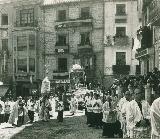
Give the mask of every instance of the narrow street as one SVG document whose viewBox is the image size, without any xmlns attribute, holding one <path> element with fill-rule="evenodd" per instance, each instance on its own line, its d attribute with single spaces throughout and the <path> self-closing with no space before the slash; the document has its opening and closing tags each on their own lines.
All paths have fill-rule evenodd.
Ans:
<svg viewBox="0 0 160 139">
<path fill-rule="evenodd" d="M 100 129 L 89 128 L 85 123 L 86 123 L 86 117 L 84 116 L 84 112 L 79 111 L 75 116 L 69 116 L 69 112 L 65 112 L 64 115 L 64 122 L 62 123 L 58 123 L 56 119 L 52 119 L 48 122 L 37 122 L 32 125 L 30 124 L 20 127 L 13 128 L 9 127 L 2 127 L 2 124 L 0 127 L 0 139 L 43 139 L 86 139 L 97 139 L 101 138 L 101 136 L 102 130 Z"/>
<path fill-rule="evenodd" d="M 15 135 L 12 139 L 97 139 L 101 138 L 101 134 L 102 130 L 100 129 L 89 128 L 85 123 L 85 116 L 80 116 L 82 117 L 75 117 L 65 118 L 63 123 L 59 123 L 55 120 L 50 120 L 50 121 L 45 123 L 43 122 L 38 122 L 29 127 L 27 127 L 19 133 Z"/>
</svg>

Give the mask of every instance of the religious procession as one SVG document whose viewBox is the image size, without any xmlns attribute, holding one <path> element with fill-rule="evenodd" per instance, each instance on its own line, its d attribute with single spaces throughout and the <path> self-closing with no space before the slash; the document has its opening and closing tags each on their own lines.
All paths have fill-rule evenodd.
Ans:
<svg viewBox="0 0 160 139">
<path fill-rule="evenodd" d="M 147 138 L 158 139 L 160 136 L 159 131 L 160 126 L 159 117 L 160 108 L 159 89 L 159 81 L 160 73 L 155 67 L 154 71 L 145 76 L 138 76 L 124 77 L 119 80 L 115 80 L 115 81 L 108 90 L 102 93 L 102 90 L 90 90 L 86 89 L 85 93 L 81 91 L 77 93 L 73 91 L 70 93 L 72 94 L 68 100 L 69 106 L 70 116 L 74 116 L 77 112 L 78 108 L 85 112 L 86 118 L 86 123 L 89 128 L 100 129 L 102 130 L 102 137 L 111 138 Z M 4 123 L 9 123 L 14 127 L 18 127 L 28 123 L 33 123 L 38 121 L 49 122 L 55 115 L 58 122 L 63 122 L 64 104 L 64 93 L 58 93 L 58 95 L 53 95 L 49 93 L 50 89 L 50 82 L 47 76 L 42 82 L 41 91 L 41 95 L 38 99 L 38 97 L 29 96 L 28 100 L 24 100 L 20 95 L 15 102 L 13 99 L 5 98 L 5 101 L 0 100 L 0 124 Z M 150 98 L 146 95 L 150 90 Z M 81 103 L 78 102 L 83 102 L 83 106 Z M 80 96 L 76 95 L 80 93 Z"/>
</svg>

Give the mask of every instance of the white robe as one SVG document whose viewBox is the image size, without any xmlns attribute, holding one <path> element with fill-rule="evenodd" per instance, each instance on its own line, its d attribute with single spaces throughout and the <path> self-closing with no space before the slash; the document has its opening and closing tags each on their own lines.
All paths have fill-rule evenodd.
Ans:
<svg viewBox="0 0 160 139">
<path fill-rule="evenodd" d="M 50 104 L 51 104 L 52 109 L 53 110 L 49 111 L 50 115 L 54 116 L 55 115 L 55 111 L 56 103 L 55 98 L 51 98 L 53 99 L 49 99 Z"/>
<path fill-rule="evenodd" d="M 151 129 L 152 127 L 151 134 L 151 138 L 154 139 L 160 139 L 160 98 L 156 98 L 158 99 L 154 100 L 154 102 L 152 103 L 150 115 L 151 117 Z"/>
<path fill-rule="evenodd" d="M 132 131 L 132 133 L 130 133 L 130 136 L 132 139 L 133 135 L 133 131 L 137 123 L 141 120 L 146 119 L 150 119 L 150 106 L 148 102 L 144 100 L 142 102 L 141 100 L 142 108 L 142 113 L 141 112 L 137 102 L 134 100 L 133 99 L 130 103 L 128 110 L 128 127 L 130 131 Z M 143 115 L 141 114 L 143 113 Z"/>
</svg>

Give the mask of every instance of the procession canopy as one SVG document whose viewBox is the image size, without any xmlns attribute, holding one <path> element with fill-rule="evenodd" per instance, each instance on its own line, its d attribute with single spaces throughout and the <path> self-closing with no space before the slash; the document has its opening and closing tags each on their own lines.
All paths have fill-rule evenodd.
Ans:
<svg viewBox="0 0 160 139">
<path fill-rule="evenodd" d="M 75 63 L 72 67 L 70 72 L 74 72 L 83 71 L 83 69 L 80 65 L 76 64 Z"/>
<path fill-rule="evenodd" d="M 50 91 L 50 82 L 48 78 L 49 77 L 45 77 L 42 82 L 41 91 L 42 94 L 47 93 L 51 92 Z"/>
</svg>

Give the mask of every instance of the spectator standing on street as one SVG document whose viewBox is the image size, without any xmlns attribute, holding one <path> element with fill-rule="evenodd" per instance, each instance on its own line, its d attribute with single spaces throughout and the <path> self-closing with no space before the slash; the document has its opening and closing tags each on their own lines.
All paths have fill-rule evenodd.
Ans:
<svg viewBox="0 0 160 139">
<path fill-rule="evenodd" d="M 14 126 L 21 126 L 23 124 L 27 123 L 29 120 L 26 107 L 25 108 L 25 104 L 24 101 L 23 101 L 21 96 L 19 96 L 17 101 L 15 103 L 13 107 L 12 111 L 10 115 L 9 120 L 8 122 Z"/>
<path fill-rule="evenodd" d="M 31 95 L 30 98 L 27 102 L 28 115 L 30 120 L 30 123 L 33 123 L 34 119 L 34 116 L 36 107 L 36 103 L 34 99 L 33 99 Z"/>
<path fill-rule="evenodd" d="M 0 124 L 4 122 L 4 110 L 5 106 L 3 101 L 1 100 L 1 96 L 0 98 Z"/>
<path fill-rule="evenodd" d="M 58 114 L 57 118 L 58 122 L 63 122 L 63 112 L 64 108 L 62 95 L 60 94 L 58 102 L 58 104 L 57 108 Z"/>
<path fill-rule="evenodd" d="M 40 118 L 41 120 L 46 122 L 50 119 L 49 112 L 50 111 L 52 110 L 51 105 L 49 101 L 48 95 L 46 94 L 45 94 L 42 99 L 41 101 L 41 105 Z"/>
<path fill-rule="evenodd" d="M 128 111 L 131 99 L 131 93 L 128 91 L 126 91 L 125 94 L 125 98 L 126 100 L 122 106 L 120 110 L 121 122 L 121 128 L 123 132 L 123 138 L 129 137 L 128 121 L 129 114 Z"/>
<path fill-rule="evenodd" d="M 50 112 L 49 112 L 51 117 L 54 117 L 55 113 L 56 102 L 54 97 L 52 96 L 54 95 L 51 95 L 49 101 L 51 105 L 52 109 Z"/>
<path fill-rule="evenodd" d="M 4 118 L 4 122 L 8 123 L 6 122 L 8 122 L 11 111 L 12 104 L 10 100 L 9 102 L 9 98 L 6 98 L 6 100 L 4 104 L 5 104 L 5 108 L 4 111 L 5 113 Z"/>
<path fill-rule="evenodd" d="M 94 119 L 94 124 L 96 128 L 101 128 L 102 126 L 102 114 L 101 116 L 102 112 L 102 102 L 100 98 L 100 95 L 96 93 L 94 95 L 93 108 L 93 112 L 94 116 L 92 117 L 94 117 L 93 121 Z"/>
<path fill-rule="evenodd" d="M 74 94 L 73 93 L 70 101 L 70 109 L 71 115 L 74 115 L 75 114 L 78 107 L 78 101 Z"/>
<path fill-rule="evenodd" d="M 107 98 L 107 100 L 103 105 L 102 109 L 103 113 L 103 120 L 102 118 L 103 124 L 103 129 L 102 136 L 104 136 L 110 138 L 114 138 L 115 128 L 115 124 L 117 120 L 117 112 L 115 108 L 114 107 L 113 101 L 110 96 Z"/>
<path fill-rule="evenodd" d="M 90 98 L 86 100 L 87 114 L 87 123 L 89 127 L 93 127 L 94 124 L 93 119 L 94 121 L 93 116 L 93 106 L 92 108 L 93 104 L 94 97 L 93 96 L 93 92 L 90 92 L 89 97 Z"/>
</svg>

